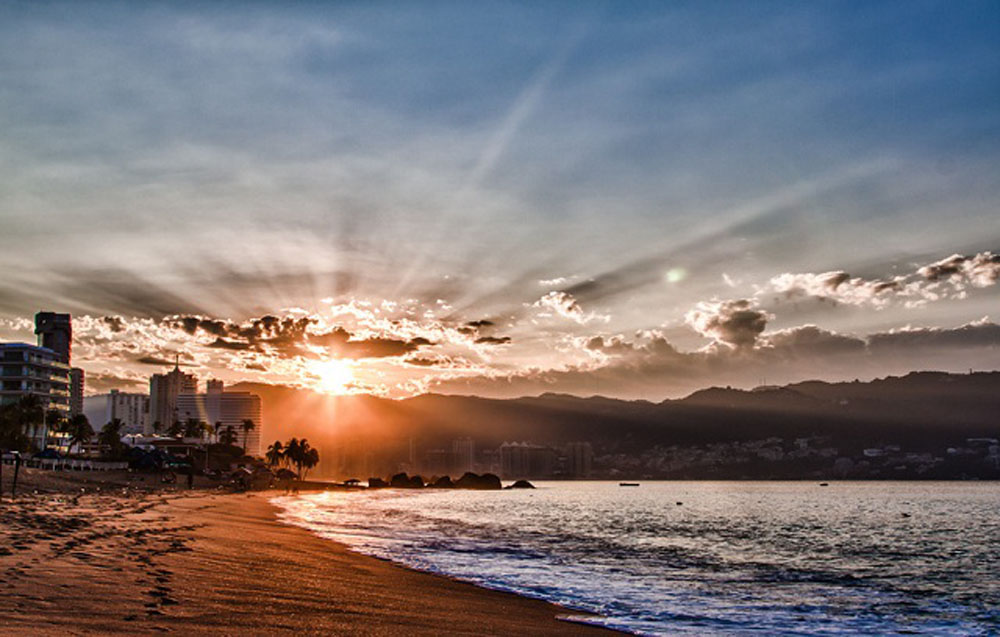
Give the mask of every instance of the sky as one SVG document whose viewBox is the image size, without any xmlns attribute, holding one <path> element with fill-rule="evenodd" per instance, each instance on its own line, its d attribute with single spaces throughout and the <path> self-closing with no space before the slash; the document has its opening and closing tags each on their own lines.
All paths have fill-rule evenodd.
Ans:
<svg viewBox="0 0 1000 637">
<path fill-rule="evenodd" d="M 661 400 L 714 384 L 748 387 L 810 379 L 865 379 L 923 369 L 1000 370 L 1000 37 L 1000 6 L 993 2 L 528 3 L 102 2 L 0 2 L 0 341 L 33 341 L 31 318 L 39 309 L 73 313 L 74 363 L 88 371 L 88 391 L 138 390 L 176 359 L 202 379 L 249 380 L 400 397 L 429 392 L 516 396 L 553 392 Z"/>
</svg>

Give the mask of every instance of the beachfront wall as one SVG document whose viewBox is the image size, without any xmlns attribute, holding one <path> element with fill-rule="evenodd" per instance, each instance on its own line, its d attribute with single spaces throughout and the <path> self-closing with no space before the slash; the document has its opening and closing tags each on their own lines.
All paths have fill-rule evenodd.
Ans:
<svg viewBox="0 0 1000 637">
<path fill-rule="evenodd" d="M 22 464 L 28 467 L 51 470 L 96 471 L 115 471 L 128 469 L 128 461 L 114 461 L 116 462 L 82 459 L 27 458 L 22 457 Z M 4 465 L 13 465 L 16 457 L 12 454 L 3 454 L 2 459 Z"/>
</svg>

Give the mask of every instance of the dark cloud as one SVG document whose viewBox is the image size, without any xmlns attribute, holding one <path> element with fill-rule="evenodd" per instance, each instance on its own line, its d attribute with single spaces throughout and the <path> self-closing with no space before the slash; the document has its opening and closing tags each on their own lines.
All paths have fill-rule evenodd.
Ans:
<svg viewBox="0 0 1000 637">
<path fill-rule="evenodd" d="M 227 340 L 220 337 L 208 345 L 209 347 L 223 349 L 238 351 L 243 351 L 251 349 L 251 345 L 245 342 Z"/>
<path fill-rule="evenodd" d="M 418 357 L 412 357 L 410 358 L 404 359 L 404 362 L 411 365 L 422 367 L 447 366 L 453 362 L 449 358 L 445 357 L 440 358 Z"/>
<path fill-rule="evenodd" d="M 491 327 L 496 324 L 492 321 L 484 319 L 479 320 L 471 321 L 466 323 L 467 326 L 475 328 Z"/>
<path fill-rule="evenodd" d="M 85 372 L 85 389 L 88 394 L 98 394 L 110 392 L 110 390 L 115 389 L 122 391 L 148 391 L 148 380 L 122 377 L 107 373 L 97 373 Z"/>
<path fill-rule="evenodd" d="M 769 317 L 767 313 L 757 308 L 752 300 L 742 299 L 728 301 L 700 303 L 685 316 L 688 324 L 701 334 L 732 347 L 752 347 L 761 333 L 765 330 Z"/>
<path fill-rule="evenodd" d="M 476 339 L 475 343 L 479 344 L 498 345 L 503 345 L 511 343 L 511 337 L 507 336 L 498 337 L 492 336 L 484 336 Z"/>
<path fill-rule="evenodd" d="M 803 356 L 824 356 L 851 353 L 860 353 L 865 350 L 866 342 L 862 339 L 822 329 L 814 325 L 806 325 L 767 334 L 762 340 L 765 346 L 778 351 L 784 355 Z"/>
<path fill-rule="evenodd" d="M 936 281 L 944 279 L 966 279 L 975 285 L 982 287 L 995 284 L 1000 278 L 1000 254 L 994 254 L 988 251 L 971 256 L 955 254 L 947 258 L 920 268 L 917 273 L 930 281 Z"/>
<path fill-rule="evenodd" d="M 412 352 L 431 343 L 427 338 L 419 337 L 409 340 L 380 337 L 357 339 L 346 329 L 339 327 L 318 334 L 308 330 L 318 322 L 312 317 L 280 317 L 272 315 L 266 315 L 238 324 L 234 322 L 197 316 L 175 316 L 164 319 L 167 325 L 191 335 L 201 332 L 217 337 L 208 347 L 233 350 L 251 350 L 286 357 L 303 356 L 311 358 L 317 355 L 306 346 L 324 347 L 330 353 L 342 358 L 375 358 L 399 356 Z"/>
<path fill-rule="evenodd" d="M 147 355 L 136 358 L 135 362 L 146 365 L 165 366 L 173 366 L 178 361 L 175 359 L 169 359 L 152 355 Z M 178 364 L 183 367 L 186 365 L 183 361 Z"/>
<path fill-rule="evenodd" d="M 101 319 L 109 328 L 114 333 L 119 333 L 125 330 L 124 320 L 118 316 L 103 316 Z"/>
<path fill-rule="evenodd" d="M 534 369 L 502 375 L 488 375 L 434 380 L 434 391 L 502 397 L 536 395 L 545 392 L 562 392 L 584 395 L 603 394 L 629 398 L 678 397 L 707 386 L 731 385 L 749 388 L 764 383 L 788 383 L 810 379 L 843 380 L 875 377 L 918 370 L 941 369 L 959 371 L 973 367 L 995 370 L 1000 343 L 1000 326 L 984 320 L 953 328 L 914 328 L 893 332 L 873 334 L 865 338 L 837 333 L 808 325 L 758 335 L 754 347 L 718 347 L 695 352 L 680 352 L 658 333 L 648 332 L 632 341 L 619 336 L 596 336 L 582 343 L 583 350 L 603 353 L 609 358 L 592 364 L 545 370 Z"/>
<path fill-rule="evenodd" d="M 957 328 L 939 328 L 935 327 L 909 328 L 870 335 L 868 345 L 872 352 L 881 354 L 891 351 L 911 351 L 915 349 L 935 348 L 937 349 L 1000 348 L 1000 325 L 983 320 L 961 326 Z"/>
</svg>

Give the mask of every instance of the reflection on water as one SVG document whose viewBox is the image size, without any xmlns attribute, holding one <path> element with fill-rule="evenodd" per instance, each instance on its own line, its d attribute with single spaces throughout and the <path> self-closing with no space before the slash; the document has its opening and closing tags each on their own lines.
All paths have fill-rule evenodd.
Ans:
<svg viewBox="0 0 1000 637">
<path fill-rule="evenodd" d="M 647 483 L 629 490 L 608 482 L 550 482 L 536 490 L 491 492 L 382 490 L 363 493 L 327 493 L 275 500 L 284 510 L 283 519 L 367 553 L 412 566 L 598 613 L 607 626 L 644 634 L 727 633 L 807 634 L 912 632 L 948 634 L 996 634 L 1000 626 L 1000 483 L 832 483 L 828 488 L 812 483 L 700 482 Z"/>
</svg>

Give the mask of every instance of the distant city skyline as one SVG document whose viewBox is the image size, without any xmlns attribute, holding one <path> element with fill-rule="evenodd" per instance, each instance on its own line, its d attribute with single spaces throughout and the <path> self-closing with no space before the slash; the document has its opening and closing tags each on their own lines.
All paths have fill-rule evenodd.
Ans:
<svg viewBox="0 0 1000 637">
<path fill-rule="evenodd" d="M 175 363 L 201 377 L 302 385 L 333 393 L 368 392 L 395 398 L 431 391 L 505 397 L 555 392 L 662 400 L 712 385 L 752 386 L 810 379 L 865 379 L 923 369 L 1000 370 L 1000 180 L 1000 47 L 996 3 L 676 4 L 569 3 L 393 6 L 258 3 L 242 10 L 190 3 L 129 5 L 94 2 L 83 11 L 59 2 L 0 6 L 0 219 L 0 342 L 34 342 L 32 316 L 41 310 L 73 313 L 73 365 L 85 369 L 87 393 L 140 390 Z"/>
</svg>

